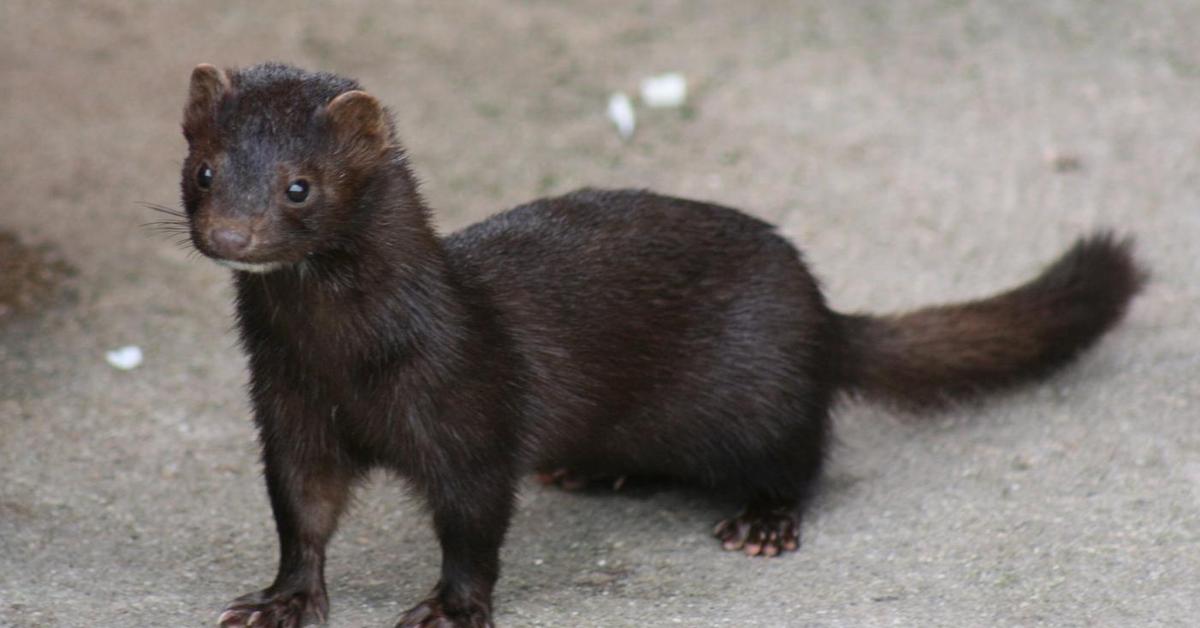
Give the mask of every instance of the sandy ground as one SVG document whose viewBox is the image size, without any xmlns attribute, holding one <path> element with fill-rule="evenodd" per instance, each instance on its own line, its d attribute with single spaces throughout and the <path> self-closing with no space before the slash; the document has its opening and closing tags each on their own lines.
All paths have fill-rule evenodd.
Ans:
<svg viewBox="0 0 1200 628">
<path fill-rule="evenodd" d="M 0 6 L 0 226 L 34 247 L 49 247 L 77 271 L 39 313 L 0 317 L 0 626 L 203 626 L 233 596 L 264 585 L 274 571 L 275 543 L 243 391 L 244 367 L 231 333 L 228 273 L 138 226 L 152 217 L 138 202 L 174 203 L 184 143 L 177 126 L 189 72 L 197 62 L 237 65 L 275 59 L 353 74 L 392 108 L 440 223 L 446 231 L 526 199 L 583 185 L 640 186 L 732 204 L 776 222 L 806 250 L 837 308 L 883 310 L 985 294 L 1028 276 L 1080 234 L 1105 225 L 1136 236 L 1155 279 L 1124 325 L 1069 373 L 987 404 L 916 421 L 856 402 L 842 406 L 828 490 L 808 523 L 803 551 L 784 560 L 754 560 L 721 552 L 706 533 L 721 512 L 697 496 L 589 497 L 525 486 L 496 598 L 501 626 L 1192 626 L 1200 614 L 1200 145 L 1200 5 L 1196 2 L 609 2 L 195 2 L 6 0 Z M 380 477 L 368 487 L 331 548 L 328 574 L 335 626 L 386 626 L 436 578 L 437 551 L 426 519 L 399 484 Z M 602 113 L 610 91 L 632 90 L 646 74 L 685 72 L 693 88 L 685 110 L 641 110 L 636 136 L 623 143 Z M 127 343 L 143 347 L 144 366 L 122 373 L 105 363 L 104 351 Z"/>
</svg>

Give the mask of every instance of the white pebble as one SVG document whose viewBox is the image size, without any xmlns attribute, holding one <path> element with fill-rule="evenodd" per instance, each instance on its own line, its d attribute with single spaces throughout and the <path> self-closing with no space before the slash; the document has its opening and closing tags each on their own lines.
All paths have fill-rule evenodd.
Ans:
<svg viewBox="0 0 1200 628">
<path fill-rule="evenodd" d="M 635 113 L 630 98 L 623 92 L 616 92 L 610 96 L 607 109 L 607 115 L 613 122 L 622 138 L 629 138 L 632 134 L 636 125 Z"/>
<path fill-rule="evenodd" d="M 640 86 L 641 101 L 647 106 L 654 108 L 668 108 L 679 107 L 685 102 L 687 95 L 687 85 L 686 78 L 680 73 L 667 73 L 660 75 L 648 77 L 642 80 Z"/>
<path fill-rule="evenodd" d="M 106 352 L 105 356 L 108 363 L 115 368 L 122 370 L 131 370 L 138 367 L 143 362 L 143 354 L 139 346 L 129 345 Z"/>
</svg>

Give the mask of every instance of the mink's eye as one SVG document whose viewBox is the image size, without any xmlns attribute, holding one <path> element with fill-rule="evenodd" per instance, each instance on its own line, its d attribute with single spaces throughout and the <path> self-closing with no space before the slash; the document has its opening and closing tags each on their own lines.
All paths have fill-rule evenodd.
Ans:
<svg viewBox="0 0 1200 628">
<path fill-rule="evenodd" d="M 214 173 L 211 167 L 207 163 L 203 163 L 197 171 L 196 176 L 196 184 L 202 189 L 206 189 L 210 188 L 214 177 Z"/>
<path fill-rule="evenodd" d="M 296 179 L 290 183 L 286 191 L 286 196 L 289 201 L 296 204 L 303 203 L 308 197 L 310 189 L 310 185 L 306 179 Z"/>
</svg>

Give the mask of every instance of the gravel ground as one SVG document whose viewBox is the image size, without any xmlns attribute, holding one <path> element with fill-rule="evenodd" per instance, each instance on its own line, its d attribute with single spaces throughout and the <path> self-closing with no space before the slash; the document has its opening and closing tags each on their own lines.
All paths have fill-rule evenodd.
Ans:
<svg viewBox="0 0 1200 628">
<path fill-rule="evenodd" d="M 38 307 L 0 318 L 0 626 L 209 626 L 229 598 L 265 584 L 274 571 L 275 544 L 243 388 L 245 371 L 231 332 L 228 273 L 138 226 L 153 217 L 138 202 L 174 204 L 184 143 L 177 127 L 189 72 L 198 61 L 237 66 L 274 58 L 355 75 L 392 108 L 443 230 L 450 230 L 526 199 L 583 185 L 638 186 L 731 204 L 778 223 L 807 253 L 838 309 L 888 310 L 986 294 L 1027 277 L 1081 233 L 1106 225 L 1134 235 L 1155 278 L 1122 327 L 1072 369 L 1048 382 L 985 403 L 919 419 L 852 402 L 838 411 L 839 447 L 801 552 L 780 560 L 754 560 L 721 552 L 706 532 L 723 511 L 687 492 L 609 497 L 566 494 L 525 486 L 496 599 L 501 626 L 1184 626 L 1200 618 L 1200 256 L 1200 55 L 1198 2 L 768 2 L 195 2 L 4 0 L 0 15 L 0 227 L 75 269 Z M 426 518 L 398 483 L 381 476 L 369 485 L 331 548 L 328 574 L 335 627 L 388 625 L 434 581 L 439 557 Z M 691 83 L 683 110 L 639 110 L 638 130 L 623 142 L 603 114 L 608 95 L 663 71 L 681 71 Z M 103 352 L 128 343 L 142 347 L 146 362 L 128 373 L 108 366 Z"/>
</svg>

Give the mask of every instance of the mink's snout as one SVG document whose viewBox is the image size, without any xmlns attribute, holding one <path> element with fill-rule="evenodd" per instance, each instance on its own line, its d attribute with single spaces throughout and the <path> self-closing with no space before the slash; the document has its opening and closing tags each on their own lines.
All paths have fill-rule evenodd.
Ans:
<svg viewBox="0 0 1200 628">
<path fill-rule="evenodd" d="M 195 225 L 194 236 L 198 248 L 206 255 L 218 260 L 243 261 L 253 256 L 256 250 L 261 248 L 259 240 L 255 235 L 251 224 L 238 221 L 209 219 L 200 221 Z"/>
<path fill-rule="evenodd" d="M 251 235 L 247 229 L 224 227 L 216 227 L 209 232 L 208 239 L 214 251 L 224 257 L 235 257 L 243 252 L 249 247 L 251 240 Z"/>
</svg>

